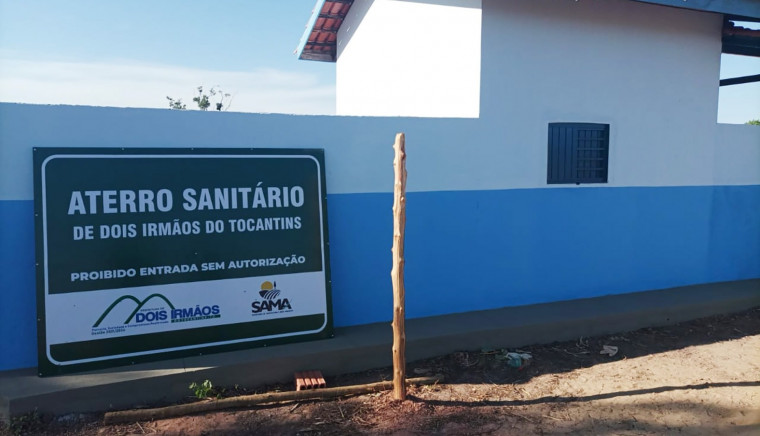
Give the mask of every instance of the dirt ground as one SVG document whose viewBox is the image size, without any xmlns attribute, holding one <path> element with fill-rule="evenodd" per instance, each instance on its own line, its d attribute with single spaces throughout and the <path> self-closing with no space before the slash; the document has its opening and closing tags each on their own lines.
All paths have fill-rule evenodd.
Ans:
<svg viewBox="0 0 760 436">
<path fill-rule="evenodd" d="M 760 434 L 760 307 L 737 314 L 707 318 L 678 325 L 560 343 L 523 347 L 533 358 L 531 364 L 521 370 L 508 366 L 503 350 L 470 350 L 408 364 L 408 376 L 444 374 L 443 384 L 410 388 L 408 401 L 393 401 L 389 391 L 335 400 L 288 403 L 155 421 L 105 426 L 101 415 L 68 415 L 60 417 L 25 416 L 16 418 L 1 434 L 88 435 L 233 435 L 254 434 L 271 435 L 416 434 L 508 435 L 553 434 L 633 435 L 652 434 Z M 342 386 L 391 379 L 391 370 L 387 368 L 329 378 L 327 386 Z M 212 391 L 224 395 L 294 389 L 291 385 L 254 388 L 232 387 Z M 599 354 L 605 344 L 619 347 L 615 356 Z"/>
</svg>

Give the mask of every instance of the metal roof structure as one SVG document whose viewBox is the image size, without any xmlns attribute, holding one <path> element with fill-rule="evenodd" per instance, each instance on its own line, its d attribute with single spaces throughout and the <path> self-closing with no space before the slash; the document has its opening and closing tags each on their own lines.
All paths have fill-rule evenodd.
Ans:
<svg viewBox="0 0 760 436">
<path fill-rule="evenodd" d="M 633 0 L 633 1 L 707 12 L 724 14 L 724 22 L 722 32 L 722 53 L 760 57 L 760 31 L 737 26 L 734 22 L 749 22 L 760 23 L 760 0 Z M 744 83 L 757 82 L 760 75 L 721 80 L 721 86 Z"/>
<path fill-rule="evenodd" d="M 739 21 L 760 22 L 760 0 L 630 0 L 639 2 L 708 12 L 724 14 L 726 19 L 723 36 L 723 52 L 753 56 L 760 56 L 760 35 L 745 33 L 737 34 L 735 27 L 732 27 L 731 21 Z M 310 19 L 296 51 L 298 59 L 332 62 L 336 62 L 337 52 L 337 34 L 354 1 L 355 0 L 317 0 Z"/>
<path fill-rule="evenodd" d="M 722 53 L 760 57 L 760 30 L 755 30 L 736 25 L 735 23 L 728 19 L 725 19 L 722 32 Z"/>
<path fill-rule="evenodd" d="M 298 58 L 302 60 L 310 60 L 336 62 L 337 44 L 337 33 L 354 0 L 317 0 L 310 19 L 296 51 Z"/>
</svg>

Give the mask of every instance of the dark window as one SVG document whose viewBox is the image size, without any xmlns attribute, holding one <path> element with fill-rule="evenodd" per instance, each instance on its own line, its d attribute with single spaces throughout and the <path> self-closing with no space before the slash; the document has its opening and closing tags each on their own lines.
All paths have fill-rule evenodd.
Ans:
<svg viewBox="0 0 760 436">
<path fill-rule="evenodd" d="M 547 184 L 584 183 L 607 183 L 608 167 L 609 135 L 609 124 L 581 123 L 549 123 L 548 138 L 548 159 Z"/>
</svg>

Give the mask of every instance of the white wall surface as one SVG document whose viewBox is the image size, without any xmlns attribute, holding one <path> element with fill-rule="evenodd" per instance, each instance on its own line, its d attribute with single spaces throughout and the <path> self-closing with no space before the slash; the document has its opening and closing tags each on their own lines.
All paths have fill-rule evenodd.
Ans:
<svg viewBox="0 0 760 436">
<path fill-rule="evenodd" d="M 717 124 L 717 134 L 714 152 L 714 185 L 746 185 L 757 184 L 760 177 L 760 126 L 750 125 Z"/>
<path fill-rule="evenodd" d="M 410 192 L 545 188 L 576 188 L 576 185 L 546 185 L 546 126 L 537 124 L 533 142 L 516 141 L 507 134 L 518 125 L 493 125 L 482 119 L 387 118 L 254 114 L 67 106 L 47 106 L 0 103 L 0 200 L 29 200 L 33 198 L 32 147 L 262 147 L 325 148 L 327 188 L 329 194 L 393 192 L 392 145 L 396 132 L 406 132 L 408 180 L 407 188 Z M 619 156 L 636 153 L 618 152 L 618 166 L 610 171 L 610 184 L 580 185 L 586 187 L 730 185 L 760 184 L 760 126 L 711 125 L 719 133 L 706 138 L 709 146 L 699 152 L 709 154 L 710 168 L 686 174 L 679 166 L 683 157 L 693 152 L 697 132 L 683 131 L 680 139 L 661 149 L 654 149 L 648 159 L 633 159 L 626 165 Z M 651 161 L 672 169 L 674 176 L 667 180 L 649 178 Z M 632 131 L 613 131 L 613 144 L 632 142 L 627 137 Z M 628 184 L 620 183 L 625 178 L 615 173 L 625 167 Z"/>
<path fill-rule="evenodd" d="M 425 144 L 438 152 L 425 158 L 432 165 L 448 178 L 447 190 L 472 186 L 482 189 L 546 187 L 547 127 L 549 122 L 593 122 L 610 124 L 609 184 L 596 186 L 664 186 L 756 183 L 757 169 L 753 158 L 745 160 L 720 155 L 720 148 L 730 135 L 742 149 L 741 156 L 754 156 L 759 139 L 757 131 L 718 129 L 716 122 L 721 43 L 721 16 L 622 0 L 485 0 L 481 2 L 448 0 L 358 0 L 340 30 L 337 67 L 338 113 L 366 115 L 480 117 L 475 130 L 460 136 L 462 143 Z M 481 56 L 474 49 L 435 53 L 451 35 L 469 46 L 482 48 Z M 479 111 L 471 110 L 475 100 L 455 93 L 473 94 L 467 83 L 479 85 Z M 477 74 L 470 66 L 477 66 L 479 79 L 463 79 Z M 558 188 L 572 188 L 572 185 L 554 185 Z"/>
<path fill-rule="evenodd" d="M 478 117 L 480 106 L 481 0 L 356 0 L 339 31 L 336 70 L 336 112 L 340 115 L 409 116 L 422 117 Z"/>
<path fill-rule="evenodd" d="M 536 186 L 546 179 L 541 169 L 546 167 L 546 137 L 548 122 L 593 122 L 610 124 L 609 182 L 616 186 L 693 184 L 698 177 L 705 183 L 713 170 L 713 147 L 715 138 L 721 41 L 721 16 L 622 0 L 483 0 L 481 116 L 490 125 L 501 127 L 502 146 L 513 151 L 510 158 L 520 162 L 517 178 Z"/>
</svg>

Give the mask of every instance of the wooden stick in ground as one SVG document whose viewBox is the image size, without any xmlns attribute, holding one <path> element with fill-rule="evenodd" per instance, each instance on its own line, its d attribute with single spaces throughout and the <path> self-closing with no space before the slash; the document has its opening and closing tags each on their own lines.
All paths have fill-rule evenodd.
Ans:
<svg viewBox="0 0 760 436">
<path fill-rule="evenodd" d="M 363 394 L 393 389 L 393 383 L 388 381 L 369 384 L 298 391 L 278 392 L 250 395 L 178 405 L 152 409 L 140 409 L 121 411 L 107 412 L 104 417 L 104 424 L 109 425 L 128 422 L 149 421 L 205 412 L 248 407 L 261 404 L 318 399 L 324 399 Z M 410 378 L 407 383 L 415 385 L 428 385 L 440 382 L 444 378 L 441 376 Z"/>
<path fill-rule="evenodd" d="M 392 324 L 393 332 L 393 381 L 394 385 L 393 398 L 399 400 L 406 400 L 405 353 L 405 319 L 404 256 L 405 208 L 405 190 L 407 175 L 406 168 L 405 137 L 404 133 L 398 133 L 395 138 L 394 149 L 395 153 L 394 164 L 394 202 L 393 206 L 394 226 L 392 254 L 393 260 L 391 275 L 393 288 L 393 303 L 394 307 Z"/>
</svg>

